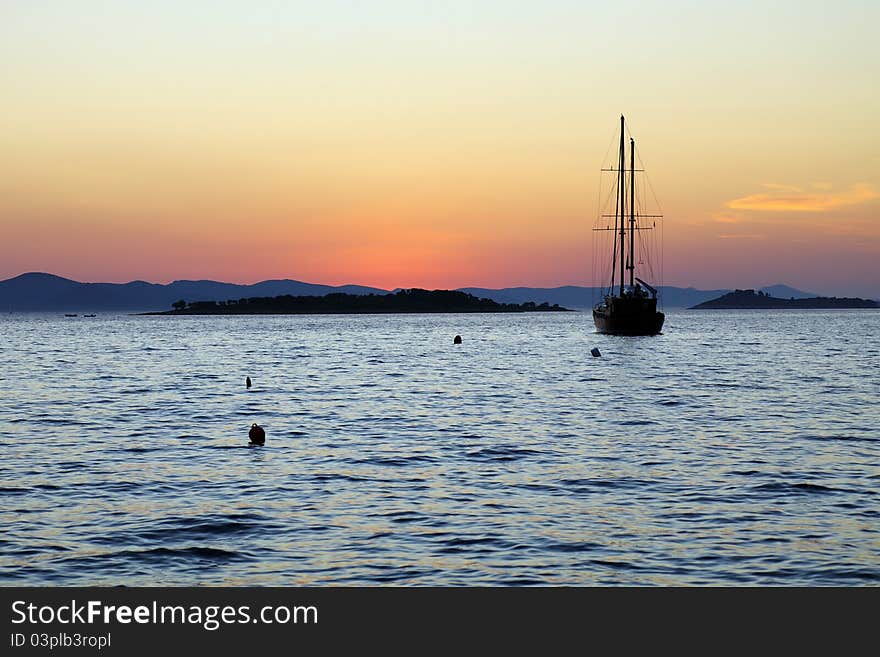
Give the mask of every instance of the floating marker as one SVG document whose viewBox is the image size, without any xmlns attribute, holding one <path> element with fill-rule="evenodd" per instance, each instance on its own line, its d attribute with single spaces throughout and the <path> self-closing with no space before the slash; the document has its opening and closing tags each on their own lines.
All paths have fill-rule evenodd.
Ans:
<svg viewBox="0 0 880 657">
<path fill-rule="evenodd" d="M 602 356 L 599 349 L 594 347 L 595 348 L 592 348 L 590 354 L 594 357 L 598 357 Z"/>
<path fill-rule="evenodd" d="M 265 432 L 263 428 L 258 425 L 259 424 L 254 423 L 250 429 L 249 434 L 250 444 L 257 445 L 263 445 L 265 442 Z"/>
<path fill-rule="evenodd" d="M 246 377 L 246 386 L 248 389 L 251 388 L 252 384 L 250 377 L 248 377 L 250 376 Z"/>
<path fill-rule="evenodd" d="M 454 344 L 462 344 L 462 339 L 460 335 L 456 335 L 454 338 Z"/>
</svg>

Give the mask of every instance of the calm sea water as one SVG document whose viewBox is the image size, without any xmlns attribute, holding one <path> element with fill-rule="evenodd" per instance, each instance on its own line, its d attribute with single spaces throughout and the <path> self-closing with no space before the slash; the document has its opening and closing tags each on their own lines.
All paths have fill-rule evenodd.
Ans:
<svg viewBox="0 0 880 657">
<path fill-rule="evenodd" d="M 664 336 L 635 339 L 595 335 L 588 314 L 196 317 L 7 315 L 0 320 L 0 446 L 0 584 L 129 585 L 375 585 L 646 584 L 877 585 L 880 571 L 880 312 L 671 311 Z M 246 447 L 251 422 L 266 427 L 266 447 Z"/>
</svg>

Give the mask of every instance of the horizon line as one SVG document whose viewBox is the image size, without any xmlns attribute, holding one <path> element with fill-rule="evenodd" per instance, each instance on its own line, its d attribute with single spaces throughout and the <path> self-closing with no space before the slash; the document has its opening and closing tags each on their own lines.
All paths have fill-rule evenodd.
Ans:
<svg viewBox="0 0 880 657">
<path fill-rule="evenodd" d="M 144 283 L 165 286 L 183 282 L 205 282 L 246 287 L 268 282 L 285 281 L 307 285 L 314 285 L 334 288 L 349 287 L 371 288 L 388 292 L 405 289 L 429 289 L 421 286 L 396 286 L 390 289 L 361 283 L 351 283 L 339 284 L 319 283 L 293 278 L 271 278 L 263 279 L 250 283 L 233 282 L 208 278 L 190 279 L 175 279 L 166 283 L 137 279 L 133 279 L 122 282 L 118 281 L 84 281 L 45 271 L 26 271 L 8 278 L 0 280 L 3 283 L 26 276 L 33 275 L 49 276 L 80 284 L 97 284 L 124 285 L 132 283 Z M 543 285 L 509 285 L 502 287 L 488 287 L 481 285 L 468 285 L 451 288 L 432 288 L 435 289 L 460 290 L 473 288 L 497 291 L 520 288 L 537 289 L 557 289 L 565 287 L 594 288 L 601 288 L 605 286 L 597 285 L 570 283 L 564 283 L 551 286 Z M 766 288 L 782 286 L 791 288 L 801 292 L 808 292 L 787 283 L 779 282 L 752 288 L 731 286 L 720 288 L 706 288 L 706 291 L 745 289 L 751 289 L 762 290 Z M 672 287 L 683 289 L 704 290 L 691 284 L 685 286 L 668 284 L 661 284 L 660 287 Z"/>
</svg>

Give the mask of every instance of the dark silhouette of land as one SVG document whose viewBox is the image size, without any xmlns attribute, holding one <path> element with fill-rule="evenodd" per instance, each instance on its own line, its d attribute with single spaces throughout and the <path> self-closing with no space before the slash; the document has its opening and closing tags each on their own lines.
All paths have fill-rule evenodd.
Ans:
<svg viewBox="0 0 880 657">
<path fill-rule="evenodd" d="M 206 280 L 178 280 L 166 285 L 137 281 L 122 284 L 110 283 L 84 283 L 45 273 L 26 273 L 11 279 L 0 281 L 0 312 L 47 312 L 122 311 L 135 312 L 163 310 L 179 299 L 217 300 L 234 298 L 283 295 L 321 295 L 340 292 L 350 294 L 385 294 L 385 290 L 357 285 L 333 286 L 312 284 L 294 280 L 269 280 L 249 285 L 242 285 Z"/>
<path fill-rule="evenodd" d="M 319 296 L 292 296 L 260 297 L 221 301 L 200 301 L 190 302 L 179 300 L 173 304 L 173 310 L 159 313 L 146 313 L 160 315 L 226 315 L 249 314 L 362 314 L 385 313 L 491 313 L 514 312 L 546 312 L 569 311 L 557 304 L 527 302 L 520 304 L 499 303 L 490 299 L 479 298 L 461 291 L 409 289 L 390 294 L 377 294 L 358 295 L 335 293 Z"/>
<path fill-rule="evenodd" d="M 162 311 L 179 299 L 214 301 L 283 295 L 302 296 L 317 296 L 335 293 L 388 295 L 388 290 L 357 285 L 333 286 L 313 284 L 289 279 L 264 281 L 250 285 L 242 285 L 206 280 L 179 280 L 165 285 L 138 281 L 121 284 L 111 283 L 83 283 L 45 273 L 28 273 L 0 282 L 0 312 L 93 312 L 122 311 L 133 312 Z M 520 287 L 495 289 L 483 288 L 458 288 L 463 292 L 490 299 L 502 304 L 543 303 L 577 309 L 591 308 L 603 296 L 603 290 L 584 286 L 562 286 L 553 288 Z M 728 293 L 729 289 L 705 290 L 662 285 L 659 289 L 662 303 L 667 308 L 689 307 Z M 773 285 L 762 290 L 779 297 L 813 297 L 817 295 L 781 285 Z"/>
<path fill-rule="evenodd" d="M 737 289 L 718 298 L 696 305 L 691 309 L 843 309 L 880 308 L 880 303 L 872 300 L 856 298 L 818 297 L 785 299 L 774 297 L 760 291 L 756 292 L 752 289 L 742 290 Z"/>
</svg>

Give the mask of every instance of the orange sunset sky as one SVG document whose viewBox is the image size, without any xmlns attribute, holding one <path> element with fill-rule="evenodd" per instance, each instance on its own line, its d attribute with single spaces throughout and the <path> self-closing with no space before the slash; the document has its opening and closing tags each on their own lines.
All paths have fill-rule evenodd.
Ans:
<svg viewBox="0 0 880 657">
<path fill-rule="evenodd" d="M 753 287 L 782 282 L 817 293 L 880 297 L 880 40 L 876 38 L 880 7 L 876 2 L 446 2 L 173 2 L 9 1 L 0 4 L 0 280 L 29 271 L 45 271 L 84 281 L 210 279 L 247 283 L 277 277 L 332 284 L 356 283 L 387 288 L 592 284 L 590 258 L 601 165 L 621 113 L 626 114 L 664 214 L 664 284 L 705 288 Z"/>
</svg>

